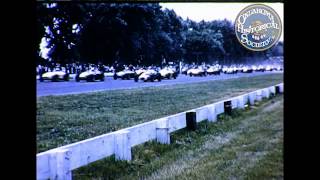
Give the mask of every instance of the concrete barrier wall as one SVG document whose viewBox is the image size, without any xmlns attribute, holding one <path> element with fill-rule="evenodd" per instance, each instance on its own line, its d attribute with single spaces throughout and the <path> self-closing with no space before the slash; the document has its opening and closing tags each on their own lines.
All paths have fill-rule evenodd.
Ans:
<svg viewBox="0 0 320 180">
<path fill-rule="evenodd" d="M 186 114 L 184 111 L 183 113 L 175 114 L 177 115 L 168 116 L 169 130 L 170 133 L 175 131 L 186 127 Z"/>
<path fill-rule="evenodd" d="M 196 113 L 196 122 L 200 122 L 208 119 L 208 108 L 205 106 L 203 106 L 203 107 L 195 109 Z"/>
<path fill-rule="evenodd" d="M 256 93 L 256 99 L 257 101 L 261 101 L 263 96 L 262 95 L 262 90 L 257 90 Z"/>
<path fill-rule="evenodd" d="M 281 83 L 275 86 L 279 86 L 280 90 L 280 93 L 283 93 L 284 91 L 284 87 L 283 83 Z"/>
<path fill-rule="evenodd" d="M 269 90 L 270 94 L 275 95 L 276 91 L 276 90 L 275 86 L 271 86 L 270 88 L 269 86 Z"/>
<path fill-rule="evenodd" d="M 269 98 L 270 97 L 270 93 L 269 88 L 266 88 L 262 89 L 262 97 L 265 98 Z"/>
<path fill-rule="evenodd" d="M 51 177 L 50 173 L 54 170 L 51 170 L 50 167 L 50 153 L 44 152 L 45 153 L 41 153 L 37 154 L 36 159 L 37 164 L 36 162 L 37 179 L 47 179 Z"/>
<path fill-rule="evenodd" d="M 126 160 L 130 161 L 132 156 L 131 151 L 132 147 L 146 142 L 152 140 L 156 140 L 160 143 L 166 144 L 170 144 L 170 133 L 186 127 L 186 112 L 192 111 L 196 112 L 196 122 L 207 120 L 214 123 L 217 119 L 217 115 L 224 113 L 224 101 L 231 101 L 232 109 L 238 108 L 243 109 L 246 103 L 253 105 L 255 101 L 260 101 L 264 98 L 269 98 L 271 93 L 275 93 L 276 86 L 278 86 L 280 93 L 283 93 L 283 83 L 280 84 L 259 90 L 221 101 L 198 108 L 176 114 L 144 123 L 92 138 L 60 147 L 41 153 L 37 154 L 37 179 L 71 179 L 71 170 L 84 166 L 90 163 L 115 154 L 116 159 L 121 160 Z"/>
<path fill-rule="evenodd" d="M 217 115 L 224 113 L 224 101 L 221 101 L 213 104 L 215 104 L 215 110 Z"/>
<path fill-rule="evenodd" d="M 244 109 L 245 107 L 245 105 L 248 101 L 248 95 L 242 95 L 240 96 L 239 96 L 235 99 L 237 99 L 237 107 L 240 109 Z"/>
<path fill-rule="evenodd" d="M 206 106 L 207 108 L 207 114 L 208 112 L 207 117 L 209 122 L 213 122 L 217 121 L 216 104 L 215 106 L 215 104 L 211 104 Z"/>
<path fill-rule="evenodd" d="M 141 144 L 150 140 L 156 139 L 156 125 L 157 125 L 156 121 L 152 121 L 144 123 L 128 128 L 123 129 L 129 131 L 130 141 L 131 147 Z"/>
</svg>

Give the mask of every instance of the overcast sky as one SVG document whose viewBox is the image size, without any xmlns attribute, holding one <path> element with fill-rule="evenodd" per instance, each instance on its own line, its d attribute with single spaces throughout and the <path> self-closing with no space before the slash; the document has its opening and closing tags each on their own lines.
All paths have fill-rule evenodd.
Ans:
<svg viewBox="0 0 320 180">
<path fill-rule="evenodd" d="M 187 3 L 181 2 L 183 3 L 160 3 L 160 5 L 164 8 L 173 9 L 176 13 L 176 14 L 180 16 L 184 19 L 188 18 L 197 22 L 199 22 L 203 20 L 205 21 L 220 20 L 227 19 L 232 21 L 233 23 L 240 11 L 247 6 L 251 5 L 252 4 L 257 4 L 255 3 Z M 279 15 L 283 26 L 283 3 L 258 3 L 260 4 L 264 4 L 269 6 L 275 10 Z M 283 30 L 280 39 L 280 41 L 283 41 Z"/>
</svg>

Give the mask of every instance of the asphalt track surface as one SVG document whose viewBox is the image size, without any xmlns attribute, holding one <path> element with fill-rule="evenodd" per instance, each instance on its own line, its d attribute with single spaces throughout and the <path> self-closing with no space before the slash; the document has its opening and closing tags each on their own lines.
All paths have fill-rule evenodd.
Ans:
<svg viewBox="0 0 320 180">
<path fill-rule="evenodd" d="M 37 97 L 43 96 L 54 95 L 59 95 L 76 94 L 93 92 L 100 91 L 110 90 L 125 89 L 139 88 L 146 87 L 159 86 L 168 85 L 181 84 L 201 82 L 209 81 L 230 79 L 244 77 L 250 77 L 269 74 L 281 73 L 283 72 L 255 72 L 253 73 L 245 73 L 229 74 L 213 75 L 209 75 L 205 77 L 192 77 L 184 75 L 180 75 L 175 79 L 164 79 L 160 82 L 155 81 L 153 82 L 145 82 L 141 81 L 135 83 L 133 79 L 129 80 L 123 80 L 119 79 L 115 80 L 111 77 L 106 77 L 104 82 L 97 81 L 95 82 L 87 82 L 85 81 L 77 82 L 73 79 L 67 82 L 55 82 L 47 81 L 41 82 L 37 79 L 36 89 Z"/>
</svg>

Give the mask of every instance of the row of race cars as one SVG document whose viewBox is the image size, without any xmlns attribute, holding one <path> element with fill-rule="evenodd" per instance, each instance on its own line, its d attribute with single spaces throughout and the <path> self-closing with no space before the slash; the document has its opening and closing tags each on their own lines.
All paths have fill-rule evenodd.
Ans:
<svg viewBox="0 0 320 180">
<path fill-rule="evenodd" d="M 172 79 L 170 78 L 176 79 L 178 75 L 178 71 L 172 67 L 166 67 L 162 69 L 155 68 L 149 67 L 151 68 L 141 68 L 133 69 L 125 68 L 124 70 L 117 72 L 111 69 L 107 69 L 106 71 L 100 71 L 95 67 L 91 67 L 86 71 L 75 74 L 75 81 L 79 83 L 82 79 L 88 82 L 100 81 L 104 81 L 106 76 L 112 76 L 114 80 L 120 79 L 125 80 L 134 79 L 135 82 L 138 82 L 140 80 L 145 82 L 150 81 L 152 82 L 156 80 L 160 81 L 163 79 Z M 40 82 L 47 80 L 54 82 L 61 81 L 69 81 L 71 75 L 61 69 L 63 68 L 56 68 L 52 71 L 41 74 L 39 78 Z"/>
<path fill-rule="evenodd" d="M 177 67 L 171 66 L 167 66 L 163 68 L 155 67 L 147 67 L 149 68 L 141 67 L 142 68 L 136 67 L 137 68 L 127 66 L 121 71 L 117 72 L 111 67 L 106 67 L 103 71 L 99 70 L 96 66 L 93 65 L 85 71 L 77 73 L 74 78 L 76 82 L 80 82 L 82 80 L 89 82 L 100 81 L 104 81 L 106 76 L 111 77 L 115 80 L 119 79 L 126 80 L 134 79 L 135 82 L 142 81 L 147 82 L 160 81 L 163 79 L 175 79 L 179 76 L 179 71 Z M 216 64 L 217 65 L 203 66 L 205 65 L 198 66 L 190 65 L 186 65 L 181 68 L 180 73 L 189 76 L 196 76 L 219 75 L 222 73 L 226 74 L 245 73 L 259 72 L 270 71 L 281 71 L 283 70 L 282 66 L 278 65 L 257 65 L 239 65 L 223 66 Z M 65 71 L 64 72 L 60 66 L 60 68 L 56 68 L 52 71 L 41 74 L 39 78 L 40 82 L 47 80 L 55 82 L 58 81 L 69 81 L 71 75 Z"/>
<path fill-rule="evenodd" d="M 199 66 L 195 68 L 191 68 L 191 69 L 187 66 L 183 67 L 181 71 L 181 73 L 186 75 L 193 76 L 201 76 L 212 75 L 212 74 L 216 75 L 220 75 L 220 73 L 229 74 L 234 74 L 239 72 L 244 73 L 260 72 L 271 71 L 281 71 L 283 70 L 282 66 L 278 65 L 265 65 L 267 66 L 261 65 L 258 66 L 254 65 L 238 65 L 240 66 L 235 65 L 227 66 L 223 66 L 216 64 L 217 65 L 209 66 L 210 67 Z"/>
</svg>

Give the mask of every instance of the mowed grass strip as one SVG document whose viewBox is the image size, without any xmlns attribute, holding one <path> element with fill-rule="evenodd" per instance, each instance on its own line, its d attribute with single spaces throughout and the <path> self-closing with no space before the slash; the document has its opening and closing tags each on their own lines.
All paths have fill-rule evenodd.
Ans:
<svg viewBox="0 0 320 180">
<path fill-rule="evenodd" d="M 109 157 L 73 171 L 73 179 L 79 179 L 83 180 L 92 179 L 126 179 L 130 180 L 141 179 L 151 180 L 164 179 L 174 180 L 179 179 L 267 179 L 283 179 L 283 95 L 258 103 L 255 107 L 249 108 L 243 111 L 236 111 L 230 116 L 221 115 L 216 123 L 203 122 L 199 124 L 199 128 L 195 131 L 181 130 L 171 135 L 171 145 L 162 145 L 154 141 L 139 145 L 133 148 L 133 160 L 129 162 L 121 161 L 115 161 L 113 157 Z"/>
<path fill-rule="evenodd" d="M 127 127 L 148 121 L 202 106 L 208 104 L 227 98 L 279 83 L 283 82 L 283 74 L 272 74 L 253 77 L 247 77 L 235 79 L 187 84 L 174 85 L 157 87 L 152 87 L 137 89 L 107 91 L 73 95 L 37 97 L 37 152 L 40 152 L 82 140 Z"/>
</svg>

